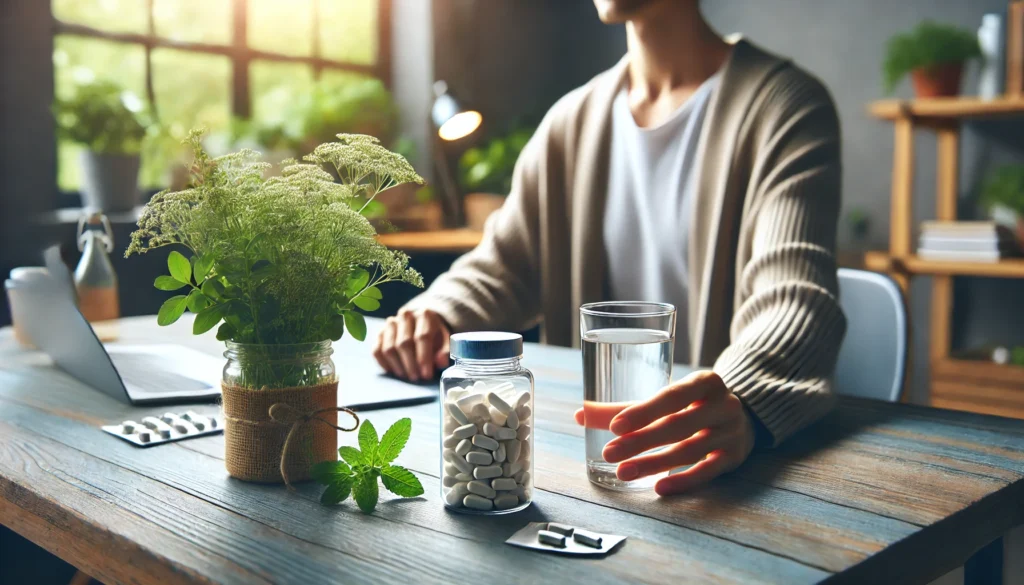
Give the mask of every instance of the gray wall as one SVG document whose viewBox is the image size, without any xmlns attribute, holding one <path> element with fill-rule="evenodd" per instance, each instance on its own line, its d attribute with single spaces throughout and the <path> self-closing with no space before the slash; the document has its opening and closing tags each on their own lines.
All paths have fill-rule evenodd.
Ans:
<svg viewBox="0 0 1024 585">
<path fill-rule="evenodd" d="M 789 57 L 821 78 L 829 86 L 838 107 L 843 128 L 844 212 L 854 207 L 866 210 L 873 224 L 867 245 L 852 242 L 845 222 L 840 225 L 841 248 L 850 249 L 859 247 L 884 248 L 888 246 L 889 204 L 893 141 L 891 124 L 867 117 L 864 106 L 883 95 L 880 74 L 886 40 L 895 33 L 911 28 L 926 17 L 976 30 L 985 12 L 1003 12 L 1006 0 L 821 0 L 705 0 L 702 4 L 706 16 L 721 33 L 742 32 L 755 43 Z M 991 342 L 1024 344 L 1024 312 L 1020 305 L 1024 295 L 1024 281 L 964 279 L 957 282 L 954 344 L 961 347 Z M 1003 121 L 966 125 L 962 140 L 961 163 L 961 215 L 975 212 L 973 200 L 985 172 L 997 164 L 1024 160 L 1024 123 Z M 912 398 L 922 400 L 927 383 L 928 309 L 930 297 L 929 278 L 916 279 L 912 288 L 913 366 L 911 384 Z M 916 221 L 935 217 L 935 135 L 922 131 L 916 136 L 917 158 L 914 207 Z M 976 70 L 972 67 L 964 83 L 964 93 L 976 93 Z M 897 90 L 896 97 L 911 97 L 909 85 L 906 81 Z"/>
</svg>

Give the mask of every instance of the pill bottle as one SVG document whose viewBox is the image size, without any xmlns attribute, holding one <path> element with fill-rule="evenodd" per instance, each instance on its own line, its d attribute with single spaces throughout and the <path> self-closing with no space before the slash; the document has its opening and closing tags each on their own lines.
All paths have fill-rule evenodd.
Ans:
<svg viewBox="0 0 1024 585">
<path fill-rule="evenodd" d="M 523 509 L 532 502 L 534 473 L 533 410 L 534 379 L 531 372 L 522 366 L 523 344 L 521 335 L 501 332 L 472 332 L 451 335 L 450 351 L 455 363 L 442 374 L 440 385 L 441 447 L 441 495 L 446 507 L 460 512 L 480 514 L 505 514 Z"/>
</svg>

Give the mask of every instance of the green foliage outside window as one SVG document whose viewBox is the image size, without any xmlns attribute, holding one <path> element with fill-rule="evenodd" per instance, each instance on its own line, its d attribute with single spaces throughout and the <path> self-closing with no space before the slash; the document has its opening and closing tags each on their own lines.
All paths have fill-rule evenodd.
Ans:
<svg viewBox="0 0 1024 585">
<path fill-rule="evenodd" d="M 511 183 L 514 166 L 521 152 L 535 131 L 534 127 L 523 127 L 512 131 L 507 135 L 493 139 L 486 146 L 468 149 L 461 157 L 459 163 L 459 181 L 462 188 L 468 191 L 507 195 L 511 189 Z"/>
</svg>

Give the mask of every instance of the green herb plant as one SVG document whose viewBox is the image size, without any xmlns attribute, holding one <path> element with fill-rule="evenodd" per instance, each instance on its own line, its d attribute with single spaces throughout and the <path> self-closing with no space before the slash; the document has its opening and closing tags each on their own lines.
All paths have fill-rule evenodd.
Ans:
<svg viewBox="0 0 1024 585">
<path fill-rule="evenodd" d="M 996 168 L 988 175 L 982 188 L 981 197 L 982 203 L 988 207 L 996 205 L 1001 205 L 1010 209 L 1018 214 L 1018 216 L 1024 217 L 1024 165 L 1017 164 L 1015 165 L 1006 165 Z"/>
<path fill-rule="evenodd" d="M 508 194 L 511 189 L 511 181 L 515 164 L 521 152 L 535 131 L 533 127 L 525 127 L 514 130 L 507 135 L 492 139 L 486 146 L 468 149 L 459 159 L 459 181 L 464 190 L 468 191 L 501 194 Z"/>
<path fill-rule="evenodd" d="M 91 151 L 99 153 L 127 155 L 138 154 L 142 149 L 150 121 L 141 100 L 111 81 L 97 81 L 78 86 L 71 97 L 64 99 L 56 99 L 53 107 L 58 135 L 73 142 L 81 144 Z"/>
<path fill-rule="evenodd" d="M 358 340 L 366 339 L 366 324 L 361 312 L 380 308 L 380 285 L 397 280 L 422 287 L 422 276 L 408 266 L 408 256 L 379 244 L 374 227 L 348 201 L 357 196 L 371 202 L 377 194 L 404 182 L 423 183 L 406 160 L 382 147 L 375 137 L 339 134 L 338 141 L 319 145 L 302 162 L 284 161 L 279 176 L 263 177 L 270 165 L 259 161 L 259 154 L 249 149 L 212 159 L 201 146 L 201 131 L 193 131 L 187 141 L 193 150 L 192 185 L 183 191 L 157 193 L 144 209 L 125 256 L 174 245 L 188 250 L 189 257 L 175 249 L 168 255 L 168 274 L 158 277 L 153 285 L 163 291 L 180 291 L 161 305 L 156 321 L 163 326 L 176 322 L 186 310 L 196 313 L 192 333 L 199 335 L 217 327 L 217 339 L 261 346 L 304 344 L 340 339 L 346 329 Z M 286 379 L 265 360 L 252 358 L 242 365 L 241 385 L 252 388 L 306 385 L 316 380 Z M 320 165 L 331 165 L 341 179 L 339 183 Z"/>
<path fill-rule="evenodd" d="M 316 464 L 311 471 L 313 479 L 326 486 L 320 498 L 321 504 L 332 505 L 342 502 L 352 495 L 360 509 L 365 513 L 373 513 L 379 498 L 378 477 L 387 490 L 401 497 L 417 497 L 425 492 L 417 476 L 405 468 L 392 464 L 407 443 L 411 432 L 411 419 L 403 418 L 392 425 L 379 440 L 375 428 L 367 419 L 362 422 L 358 434 L 359 448 L 344 446 L 338 450 L 343 461 L 329 461 Z"/>
<path fill-rule="evenodd" d="M 961 28 L 925 20 L 911 31 L 895 35 L 889 39 L 883 69 L 884 85 L 887 93 L 892 93 L 900 79 L 912 71 L 919 69 L 932 69 L 945 65 L 965 62 L 983 56 L 975 33 Z"/>
</svg>

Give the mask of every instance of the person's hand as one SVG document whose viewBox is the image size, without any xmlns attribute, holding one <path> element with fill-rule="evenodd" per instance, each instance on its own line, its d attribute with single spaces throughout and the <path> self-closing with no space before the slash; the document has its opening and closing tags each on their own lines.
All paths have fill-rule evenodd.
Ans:
<svg viewBox="0 0 1024 585">
<path fill-rule="evenodd" d="M 700 371 L 669 385 L 652 398 L 644 402 L 611 404 L 589 403 L 575 414 L 576 422 L 587 427 L 609 430 L 617 436 L 605 445 L 602 456 L 608 463 L 618 463 L 617 478 L 628 481 L 690 465 L 687 470 L 661 478 L 654 487 L 659 496 L 680 493 L 694 488 L 740 465 L 753 449 L 755 436 L 753 425 L 741 402 L 726 386 L 718 375 L 709 371 Z M 640 455 L 657 447 L 667 447 L 657 453 Z"/>
<path fill-rule="evenodd" d="M 401 310 L 396 317 L 388 317 L 383 329 L 378 336 L 373 351 L 373 355 L 382 368 L 394 376 L 412 381 L 428 380 L 433 377 L 434 371 L 447 366 L 449 357 L 449 328 L 436 312 L 424 309 L 415 311 Z"/>
</svg>

